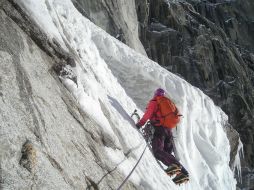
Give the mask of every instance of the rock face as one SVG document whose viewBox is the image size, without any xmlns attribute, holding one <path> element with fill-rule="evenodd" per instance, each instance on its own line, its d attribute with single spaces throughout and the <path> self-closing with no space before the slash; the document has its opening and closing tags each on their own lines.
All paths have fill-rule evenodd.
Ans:
<svg viewBox="0 0 254 190">
<path fill-rule="evenodd" d="M 57 61 L 57 57 L 54 57 L 49 53 L 57 50 L 49 46 L 50 43 L 36 44 L 32 38 L 43 37 L 39 35 L 30 37 L 28 28 L 33 26 L 29 26 L 28 20 L 16 9 L 16 5 L 11 1 L 1 1 L 0 6 L 0 110 L 0 142 L 1 146 L 0 153 L 0 189 L 115 189 L 123 181 L 123 177 L 116 167 L 106 155 L 103 148 L 107 142 L 100 133 L 97 124 L 82 112 L 75 101 L 61 83 L 52 68 Z M 129 182 L 127 182 L 126 189 L 137 189 Z M 26 33 L 20 28 L 22 23 L 26 25 L 27 29 Z M 49 51 L 45 53 L 43 47 L 48 48 Z"/>
<path fill-rule="evenodd" d="M 108 1 L 100 0 L 72 0 L 77 9 L 83 14 L 97 25 L 102 28 L 110 34 L 137 51 L 143 54 L 146 54 L 142 44 L 139 39 L 138 32 L 138 23 L 137 16 L 135 8 L 135 1 L 131 0 L 125 1 L 127 0 L 106 0 Z"/>
<path fill-rule="evenodd" d="M 196 3 L 192 2 L 194 7 L 200 14 L 208 19 L 217 25 L 221 27 L 230 39 L 232 41 L 241 47 L 243 47 L 253 52 L 254 50 L 254 11 L 253 13 L 254 6 L 254 2 L 250 0 L 244 1 L 246 0 L 238 0 L 234 1 L 201 1 Z"/>
</svg>

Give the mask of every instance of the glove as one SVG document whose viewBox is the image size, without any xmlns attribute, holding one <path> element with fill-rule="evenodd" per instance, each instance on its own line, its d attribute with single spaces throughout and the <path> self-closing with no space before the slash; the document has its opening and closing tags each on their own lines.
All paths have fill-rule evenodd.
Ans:
<svg viewBox="0 0 254 190">
<path fill-rule="evenodd" d="M 135 126 L 138 128 L 136 129 L 140 129 L 142 127 L 138 122 Z"/>
</svg>

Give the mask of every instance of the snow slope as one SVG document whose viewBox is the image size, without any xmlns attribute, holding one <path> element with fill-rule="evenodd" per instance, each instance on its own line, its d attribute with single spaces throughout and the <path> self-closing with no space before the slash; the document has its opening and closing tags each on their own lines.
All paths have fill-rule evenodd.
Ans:
<svg viewBox="0 0 254 190">
<path fill-rule="evenodd" d="M 235 189 L 236 182 L 228 165 L 230 149 L 228 140 L 222 127 L 227 123 L 227 117 L 220 108 L 216 107 L 210 98 L 205 95 L 198 89 L 192 86 L 184 80 L 162 68 L 155 62 L 129 48 L 112 37 L 85 18 L 76 10 L 70 0 L 48 0 L 42 1 L 22 0 L 18 3 L 25 9 L 51 38 L 55 38 L 62 44 L 63 48 L 69 47 L 78 55 L 77 66 L 74 71 L 78 77 L 78 86 L 71 80 L 62 78 L 63 82 L 72 93 L 79 103 L 81 108 L 101 126 L 102 135 L 113 143 L 115 148 L 105 147 L 109 157 L 116 163 L 121 163 L 119 169 L 127 176 L 144 149 L 145 143 L 141 136 L 134 128 L 134 123 L 129 116 L 136 107 L 140 108 L 139 113 L 144 110 L 147 102 L 152 97 L 154 89 L 161 87 L 165 89 L 167 93 L 175 102 L 184 116 L 174 135 L 176 139 L 176 144 L 179 154 L 180 160 L 190 173 L 190 183 L 179 187 L 174 184 L 158 165 L 151 153 L 147 149 L 143 158 L 130 179 L 134 183 L 140 186 L 140 189 L 191 189 L 200 190 L 209 189 L 228 190 Z M 124 153 L 132 151 L 128 158 Z M 36 9 L 33 8 L 36 3 Z"/>
</svg>

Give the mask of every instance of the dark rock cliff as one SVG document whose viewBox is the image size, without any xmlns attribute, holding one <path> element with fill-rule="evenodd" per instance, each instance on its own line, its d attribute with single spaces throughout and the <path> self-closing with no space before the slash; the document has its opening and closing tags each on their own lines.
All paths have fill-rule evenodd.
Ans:
<svg viewBox="0 0 254 190">
<path fill-rule="evenodd" d="M 222 28 L 230 39 L 230 40 L 244 48 L 248 49 L 253 52 L 254 50 L 254 11 L 253 13 L 254 7 L 254 2 L 250 0 L 224 1 L 213 1 L 209 1 L 193 2 L 192 3 L 196 11 Z"/>
</svg>

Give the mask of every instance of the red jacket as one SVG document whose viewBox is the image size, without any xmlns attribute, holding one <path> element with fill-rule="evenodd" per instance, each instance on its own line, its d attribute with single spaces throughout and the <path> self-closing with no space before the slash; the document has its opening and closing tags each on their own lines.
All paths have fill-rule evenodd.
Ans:
<svg viewBox="0 0 254 190">
<path fill-rule="evenodd" d="M 137 124 L 137 125 L 141 127 L 142 126 L 146 123 L 148 119 L 153 123 L 155 123 L 152 125 L 156 125 L 155 121 L 159 121 L 159 119 L 161 115 L 160 111 L 159 113 L 158 105 L 156 100 L 156 96 L 154 97 L 152 97 L 154 98 L 150 100 L 146 108 L 146 112 L 145 113 L 141 119 Z"/>
</svg>

